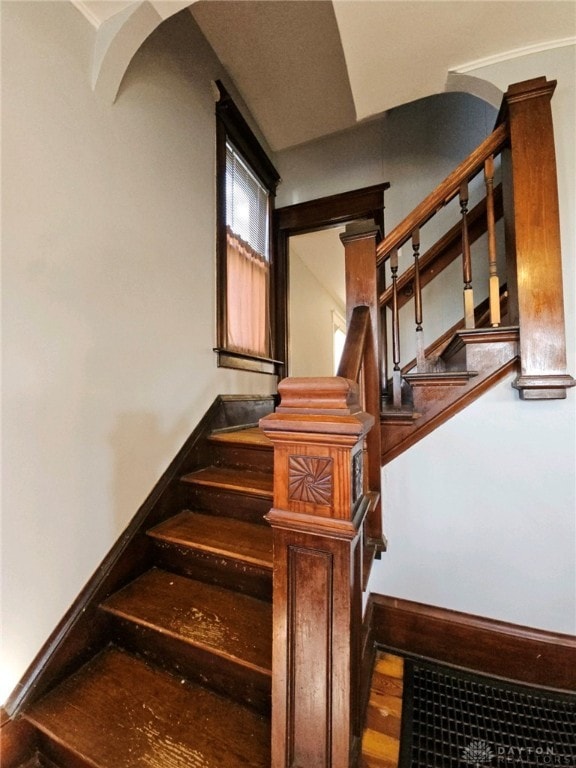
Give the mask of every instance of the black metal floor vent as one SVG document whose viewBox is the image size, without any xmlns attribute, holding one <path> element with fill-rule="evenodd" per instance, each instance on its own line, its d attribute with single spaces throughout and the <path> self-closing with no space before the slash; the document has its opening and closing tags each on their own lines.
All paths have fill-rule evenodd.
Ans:
<svg viewBox="0 0 576 768">
<path fill-rule="evenodd" d="M 560 766 L 576 768 L 576 697 L 508 683 L 425 661 L 407 658 L 405 662 L 400 768 L 535 768 L 546 766 Z"/>
</svg>

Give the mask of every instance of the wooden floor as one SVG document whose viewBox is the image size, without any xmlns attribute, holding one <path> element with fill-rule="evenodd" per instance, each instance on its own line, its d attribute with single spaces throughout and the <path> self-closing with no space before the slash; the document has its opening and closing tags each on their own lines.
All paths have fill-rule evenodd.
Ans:
<svg viewBox="0 0 576 768">
<path fill-rule="evenodd" d="M 400 748 L 401 721 L 403 682 L 403 659 L 388 653 L 378 652 L 373 672 L 369 702 L 362 745 L 362 768 L 397 768 Z"/>
</svg>

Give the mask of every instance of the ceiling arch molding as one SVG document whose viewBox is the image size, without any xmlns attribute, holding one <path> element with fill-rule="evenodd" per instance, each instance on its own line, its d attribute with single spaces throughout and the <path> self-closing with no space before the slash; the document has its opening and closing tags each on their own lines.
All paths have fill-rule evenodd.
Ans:
<svg viewBox="0 0 576 768">
<path fill-rule="evenodd" d="M 487 80 L 460 72 L 452 71 L 448 73 L 445 88 L 445 92 L 455 92 L 466 93 L 479 98 L 497 109 L 500 107 L 504 93 L 495 85 Z"/>
<path fill-rule="evenodd" d="M 291 0 L 199 2 L 188 0 L 70 0 L 96 28 L 90 85 L 101 100 L 114 103 L 131 60 L 150 34 L 167 18 L 192 5 L 194 19 L 229 75 L 271 148 L 278 151 L 350 128 L 362 120 L 372 118 L 398 106 L 444 91 L 461 91 L 475 96 L 496 107 L 503 94 L 478 71 L 486 66 L 530 53 L 573 44 L 576 22 L 573 4 L 558 0 L 500 0 L 487 15 L 484 0 L 456 0 L 455 4 L 434 0 L 379 0 L 369 3 L 339 2 L 296 3 Z M 473 37 L 467 33 L 471 28 L 479 31 Z M 278 50 L 289 52 L 279 58 Z"/>
<path fill-rule="evenodd" d="M 163 21 L 186 7 L 192 5 L 195 0 L 175 0 L 171 2 L 152 2 L 145 0 L 141 2 L 131 2 L 118 12 L 102 21 L 91 12 L 92 22 L 97 28 L 93 56 L 91 78 L 91 86 L 100 99 L 109 102 L 115 102 L 123 78 L 134 56 L 146 39 Z"/>
</svg>

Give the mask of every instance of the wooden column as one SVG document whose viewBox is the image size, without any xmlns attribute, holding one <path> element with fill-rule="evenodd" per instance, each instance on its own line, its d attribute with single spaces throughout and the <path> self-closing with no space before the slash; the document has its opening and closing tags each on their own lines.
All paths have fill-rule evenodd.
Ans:
<svg viewBox="0 0 576 768">
<path fill-rule="evenodd" d="M 505 96 L 504 116 L 509 122 L 510 148 L 503 153 L 508 270 L 510 322 L 519 324 L 521 372 L 514 384 L 523 399 L 560 399 L 566 397 L 566 388 L 574 386 L 576 382 L 566 371 L 565 335 L 557 178 L 551 107 L 550 101 L 557 82 L 541 77 L 510 86 Z"/>
<path fill-rule="evenodd" d="M 374 419 L 360 410 L 356 383 L 337 377 L 321 379 L 287 379 L 279 385 L 281 404 L 275 413 L 262 419 L 259 425 L 274 444 L 274 505 L 267 517 L 274 531 L 274 563 L 272 719 L 272 768 L 348 768 L 355 765 L 360 739 L 359 706 L 360 636 L 362 624 L 362 527 L 369 499 L 362 491 L 362 445 Z"/>
<path fill-rule="evenodd" d="M 376 254 L 376 245 L 381 230 L 371 221 L 363 221 L 348 225 L 341 239 L 345 247 L 345 259 L 347 319 L 349 325 L 353 311 L 356 306 L 368 306 L 370 313 L 371 339 L 370 344 L 372 353 L 365 355 L 363 379 L 364 408 L 379 425 L 380 418 L 382 390 L 380 352 L 380 308 L 378 298 L 378 284 Z M 373 429 L 367 437 L 367 451 L 368 457 L 367 480 L 369 489 L 379 494 L 381 489 L 381 435 L 379 429 Z M 382 512 L 380 499 L 370 511 L 366 526 L 366 535 L 378 552 L 386 548 L 382 527 Z"/>
</svg>

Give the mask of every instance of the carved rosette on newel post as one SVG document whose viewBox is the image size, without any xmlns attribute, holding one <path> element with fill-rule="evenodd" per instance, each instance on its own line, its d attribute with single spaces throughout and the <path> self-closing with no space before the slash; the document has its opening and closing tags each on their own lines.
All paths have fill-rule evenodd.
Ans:
<svg viewBox="0 0 576 768">
<path fill-rule="evenodd" d="M 362 452 L 365 437 L 375 420 L 359 408 L 357 383 L 340 377 L 309 379 L 286 379 L 278 386 L 282 401 L 276 412 L 262 419 L 259 425 L 274 444 L 274 505 L 267 517 L 274 534 L 274 610 L 272 706 L 272 768 L 345 768 L 355 764 L 360 738 L 358 694 L 362 616 L 362 525 L 371 500 L 364 490 Z"/>
</svg>

